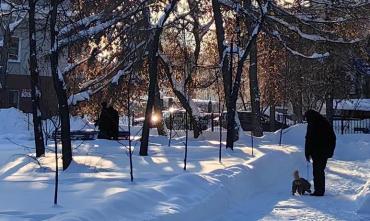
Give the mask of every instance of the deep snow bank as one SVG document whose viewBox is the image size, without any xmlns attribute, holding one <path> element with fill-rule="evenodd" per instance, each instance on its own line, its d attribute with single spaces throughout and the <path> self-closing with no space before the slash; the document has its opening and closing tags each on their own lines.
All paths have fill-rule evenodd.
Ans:
<svg viewBox="0 0 370 221">
<path fill-rule="evenodd" d="M 352 134 L 350 135 L 337 135 L 337 143 L 334 155 L 334 159 L 345 160 L 364 160 L 369 159 L 370 155 L 370 135 L 366 134 Z"/>
<path fill-rule="evenodd" d="M 15 108 L 10 108 L 8 109 L 0 109 L 0 137 L 6 138 L 7 137 L 14 139 L 15 137 L 19 139 L 20 138 L 24 138 L 28 139 L 32 138 L 33 131 L 32 130 L 32 116 L 30 115 L 28 116 L 22 112 Z"/>
<path fill-rule="evenodd" d="M 291 179 L 291 171 L 295 169 L 301 162 L 297 149 L 290 147 L 279 147 L 265 146 L 260 149 L 267 153 L 255 161 L 250 165 L 237 165 L 220 170 L 217 170 L 205 175 L 189 173 L 185 173 L 172 178 L 166 182 L 153 186 L 136 188 L 135 185 L 130 186 L 130 191 L 118 193 L 101 203 L 94 205 L 94 208 L 59 215 L 51 219 L 55 221 L 109 220 L 202 220 L 211 216 L 216 216 L 220 213 L 227 207 L 232 206 L 234 202 L 240 200 L 257 193 L 263 191 L 273 185 L 276 179 L 286 179 L 290 185 Z M 287 184 L 287 194 L 290 194 L 290 186 Z M 282 171 L 290 171 L 287 173 L 282 174 Z"/>
<path fill-rule="evenodd" d="M 359 209 L 358 212 L 359 213 L 370 215 L 370 179 L 364 186 L 359 195 L 359 198 L 364 198 L 362 205 Z"/>
<path fill-rule="evenodd" d="M 0 109 L 0 138 L 8 138 L 13 140 L 18 139 L 33 139 L 33 127 L 32 114 L 26 114 L 19 110 L 15 108 L 10 108 L 6 109 Z M 92 130 L 95 128 L 94 124 L 88 121 L 87 119 L 79 117 L 71 117 L 70 122 L 71 130 Z M 44 130 L 47 122 L 47 130 L 54 128 L 52 123 L 49 119 L 46 123 L 44 120 L 43 124 Z"/>
</svg>

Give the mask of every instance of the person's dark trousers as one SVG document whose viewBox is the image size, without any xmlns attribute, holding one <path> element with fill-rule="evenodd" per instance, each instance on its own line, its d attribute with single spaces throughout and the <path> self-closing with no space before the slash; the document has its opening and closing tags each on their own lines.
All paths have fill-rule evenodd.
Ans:
<svg viewBox="0 0 370 221">
<path fill-rule="evenodd" d="M 325 191 L 325 170 L 328 158 L 313 158 L 313 168 L 314 186 L 314 193 L 320 195 L 324 195 Z"/>
</svg>

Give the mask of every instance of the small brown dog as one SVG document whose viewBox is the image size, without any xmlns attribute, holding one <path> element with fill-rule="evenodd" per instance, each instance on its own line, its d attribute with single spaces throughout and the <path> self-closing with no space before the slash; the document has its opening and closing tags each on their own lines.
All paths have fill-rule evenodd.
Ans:
<svg viewBox="0 0 370 221">
<path fill-rule="evenodd" d="M 292 195 L 295 195 L 296 191 L 299 195 L 304 195 L 305 193 L 306 192 L 311 193 L 311 189 L 310 191 L 311 185 L 306 179 L 302 178 L 299 177 L 299 173 L 297 169 L 293 174 L 294 179 L 292 183 Z"/>
</svg>

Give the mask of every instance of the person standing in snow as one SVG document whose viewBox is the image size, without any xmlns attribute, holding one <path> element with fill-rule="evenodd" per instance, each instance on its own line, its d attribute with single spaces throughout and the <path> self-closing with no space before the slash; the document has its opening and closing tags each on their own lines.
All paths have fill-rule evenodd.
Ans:
<svg viewBox="0 0 370 221">
<path fill-rule="evenodd" d="M 107 104 L 106 102 L 102 102 L 101 105 L 102 105 L 102 109 L 98 120 L 96 121 L 95 126 L 98 126 L 99 128 L 98 138 L 101 139 L 108 139 L 109 137 L 109 119 L 110 117 L 108 111 Z"/>
<path fill-rule="evenodd" d="M 305 144 L 305 156 L 308 163 L 312 159 L 313 164 L 314 192 L 310 195 L 317 196 L 323 196 L 325 192 L 325 170 L 328 158 L 330 158 L 333 156 L 336 143 L 336 137 L 332 127 L 326 118 L 321 115 L 317 112 L 313 110 L 309 110 L 304 114 L 308 124 L 307 128 Z"/>
<path fill-rule="evenodd" d="M 119 115 L 117 110 L 115 110 L 113 106 L 111 106 L 108 108 L 109 120 L 109 138 L 116 140 L 118 139 L 119 127 Z"/>
</svg>

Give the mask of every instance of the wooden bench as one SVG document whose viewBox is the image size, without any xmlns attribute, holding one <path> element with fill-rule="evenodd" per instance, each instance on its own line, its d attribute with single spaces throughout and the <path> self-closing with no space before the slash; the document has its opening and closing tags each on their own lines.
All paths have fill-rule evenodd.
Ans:
<svg viewBox="0 0 370 221">
<path fill-rule="evenodd" d="M 128 140 L 130 136 L 130 135 L 129 131 L 119 131 L 118 134 L 118 140 Z"/>
<path fill-rule="evenodd" d="M 97 139 L 97 138 L 99 131 L 89 131 L 77 130 L 73 130 L 75 131 L 71 131 L 70 134 L 71 140 L 93 140 Z M 118 136 L 118 140 L 128 140 L 130 135 L 131 134 L 127 131 L 119 131 Z M 48 139 L 53 140 L 56 132 L 56 136 L 57 140 L 60 140 L 61 138 L 61 131 L 54 131 L 50 136 L 49 134 Z"/>
<path fill-rule="evenodd" d="M 71 131 L 70 134 L 71 140 L 95 140 L 97 137 L 98 131 L 88 131 L 74 130 L 76 131 Z M 61 131 L 55 131 L 50 135 L 48 136 L 48 140 L 49 139 L 53 140 L 56 135 L 56 139 L 59 140 L 61 139 Z"/>
</svg>

